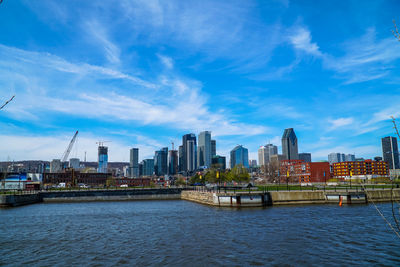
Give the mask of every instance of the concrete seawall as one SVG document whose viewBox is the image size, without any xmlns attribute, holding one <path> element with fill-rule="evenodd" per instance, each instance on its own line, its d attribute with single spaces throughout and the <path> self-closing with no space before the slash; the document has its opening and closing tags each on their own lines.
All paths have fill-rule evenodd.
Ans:
<svg viewBox="0 0 400 267">
<path fill-rule="evenodd" d="M 256 207 L 274 205 L 325 204 L 335 204 L 339 203 L 348 204 L 359 204 L 371 202 L 390 202 L 392 199 L 400 202 L 400 189 L 372 190 L 368 190 L 355 192 L 339 191 L 295 191 L 261 192 L 225 192 L 211 192 L 203 191 L 185 190 L 178 188 L 170 189 L 139 189 L 111 190 L 57 191 L 41 192 L 32 194 L 12 195 L 0 195 L 0 207 L 10 207 L 31 204 L 41 202 L 77 202 L 100 201 L 122 201 L 145 200 L 178 200 L 180 199 L 208 205 L 225 207 Z"/>
<path fill-rule="evenodd" d="M 400 189 L 394 189 L 392 190 L 365 190 L 367 197 L 368 201 L 381 202 L 389 202 L 393 200 L 400 201 Z"/>
<path fill-rule="evenodd" d="M 172 200 L 181 199 L 181 189 L 128 189 L 126 190 L 107 190 L 69 191 L 47 192 L 41 192 L 40 195 L 41 201 L 46 202 L 77 202 L 100 201 L 118 201 L 141 200 Z"/>
<path fill-rule="evenodd" d="M 325 191 L 321 190 L 317 191 L 295 191 L 261 192 L 253 192 L 249 193 L 245 192 L 227 193 L 223 193 L 200 191 L 182 191 L 181 199 L 214 206 L 247 207 L 257 207 L 271 205 L 290 205 L 313 204 L 337 204 L 341 203 L 346 204 L 364 204 L 372 201 L 377 202 L 390 202 L 392 199 L 398 201 L 400 200 L 400 189 L 389 190 L 390 189 L 382 190 L 348 191 Z"/>
<path fill-rule="evenodd" d="M 0 207 L 12 207 L 37 203 L 41 201 L 40 198 L 39 194 L 35 193 L 33 194 L 13 195 L 0 195 Z"/>
<path fill-rule="evenodd" d="M 325 191 L 283 191 L 281 192 L 271 192 L 269 193 L 271 197 L 272 203 L 272 205 L 279 205 L 300 204 L 322 204 L 326 203 L 326 198 L 324 192 Z"/>
</svg>

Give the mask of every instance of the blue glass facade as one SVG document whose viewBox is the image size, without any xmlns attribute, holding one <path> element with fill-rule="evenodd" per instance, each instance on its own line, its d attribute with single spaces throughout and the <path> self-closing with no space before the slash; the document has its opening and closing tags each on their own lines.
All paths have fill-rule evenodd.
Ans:
<svg viewBox="0 0 400 267">
<path fill-rule="evenodd" d="M 239 164 L 240 164 L 247 168 L 249 167 L 248 156 L 248 149 L 240 145 L 237 145 L 230 153 L 231 158 L 230 161 L 231 169 L 235 166 Z"/>
</svg>

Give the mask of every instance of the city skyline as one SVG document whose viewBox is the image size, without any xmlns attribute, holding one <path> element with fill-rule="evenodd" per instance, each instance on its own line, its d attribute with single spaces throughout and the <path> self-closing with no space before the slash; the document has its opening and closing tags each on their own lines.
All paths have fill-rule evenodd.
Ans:
<svg viewBox="0 0 400 267">
<path fill-rule="evenodd" d="M 397 108 L 399 79 L 395 75 L 399 69 L 400 45 L 392 35 L 392 19 L 400 20 L 397 1 L 348 2 L 347 7 L 331 2 L 315 3 L 312 9 L 306 2 L 277 1 L 265 3 L 261 1 L 205 3 L 170 1 L 169 4 L 149 1 L 145 3 L 123 1 L 115 4 L 106 1 L 81 3 L 40 1 L 34 4 L 30 1 L 5 1 L 0 8 L 0 15 L 4 22 L 0 30 L 0 103 L 16 96 L 0 113 L 0 161 L 37 159 L 50 160 L 59 158 L 76 130 L 80 132 L 76 146 L 70 157 L 83 159 L 86 151 L 88 161 L 97 161 L 97 140 L 109 140 L 108 157 L 110 161 L 129 161 L 129 149 L 133 147 L 140 149 L 139 160 L 151 158 L 155 152 L 173 142 L 179 145 L 182 135 L 209 130 L 217 142 L 217 154 L 229 158 L 230 149 L 241 143 L 249 150 L 249 159 L 257 159 L 257 150 L 261 144 L 273 143 L 281 151 L 280 141 L 283 128 L 294 127 L 299 141 L 298 152 L 311 152 L 313 161 L 326 160 L 328 153 L 337 152 L 371 158 L 382 154 L 380 139 L 386 136 L 394 136 L 390 116 L 398 117 L 400 113 Z"/>
</svg>

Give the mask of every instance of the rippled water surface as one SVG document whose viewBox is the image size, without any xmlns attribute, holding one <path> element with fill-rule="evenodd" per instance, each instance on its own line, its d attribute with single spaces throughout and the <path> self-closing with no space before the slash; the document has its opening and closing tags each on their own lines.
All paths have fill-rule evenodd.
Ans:
<svg viewBox="0 0 400 267">
<path fill-rule="evenodd" d="M 242 266 L 255 265 L 346 265 L 381 265 L 398 266 L 400 262 L 400 240 L 391 231 L 372 205 L 348 206 L 319 205 L 272 207 L 261 209 L 225 209 L 205 206 L 185 201 L 139 201 L 135 202 L 106 202 L 84 203 L 39 204 L 9 209 L 0 209 L 0 265 L 59 266 L 75 266 L 79 265 L 100 266 L 166 265 L 185 266 L 234 265 Z M 390 217 L 391 211 L 391 204 L 379 204 L 379 208 Z"/>
</svg>

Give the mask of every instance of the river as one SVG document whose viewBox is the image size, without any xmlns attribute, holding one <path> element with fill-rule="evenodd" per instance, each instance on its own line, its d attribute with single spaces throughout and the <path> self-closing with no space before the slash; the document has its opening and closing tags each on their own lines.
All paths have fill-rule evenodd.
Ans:
<svg viewBox="0 0 400 267">
<path fill-rule="evenodd" d="M 400 261 L 400 240 L 390 229 L 372 205 L 337 206 L 330 205 L 285 206 L 250 209 L 237 209 L 210 207 L 190 202 L 177 200 L 170 201 L 95 202 L 83 203 L 39 204 L 7 209 L 0 209 L 0 266 L 19 266 L 24 264 L 31 266 L 135 266 L 151 265 L 198 266 L 231 265 L 242 266 L 257 265 L 326 266 L 349 265 L 398 265 Z M 378 206 L 391 220 L 391 204 L 379 204 Z"/>
</svg>

